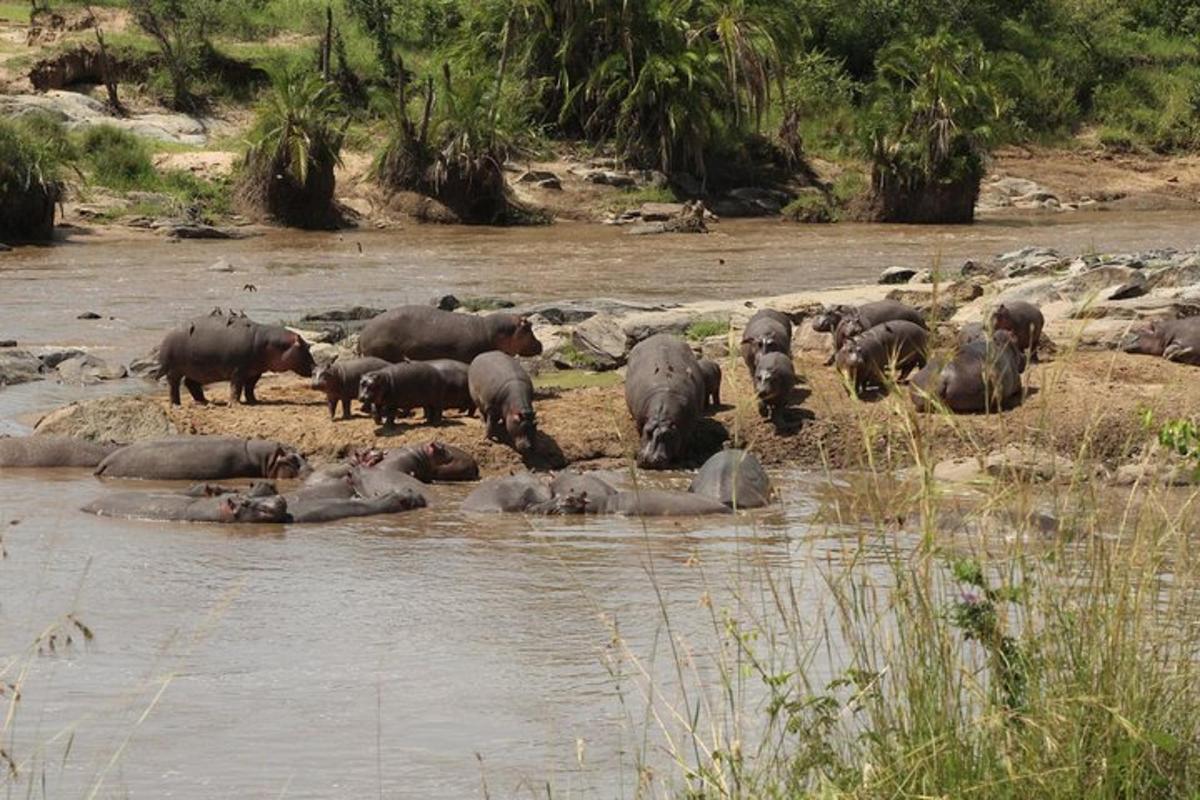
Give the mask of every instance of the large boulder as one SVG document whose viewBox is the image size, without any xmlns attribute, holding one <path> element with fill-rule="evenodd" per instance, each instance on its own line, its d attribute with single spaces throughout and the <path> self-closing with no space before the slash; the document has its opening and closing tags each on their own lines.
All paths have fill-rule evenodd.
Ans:
<svg viewBox="0 0 1200 800">
<path fill-rule="evenodd" d="M 111 441 L 126 443 L 175 435 L 181 433 L 171 421 L 160 403 L 151 398 L 119 396 L 77 402 L 52 412 L 37 422 L 36 433 L 71 436 L 100 442 Z"/>
<path fill-rule="evenodd" d="M 128 370 L 120 364 L 113 365 L 96 356 L 89 354 L 85 354 L 67 359 L 59 363 L 55 368 L 61 382 L 73 385 L 89 385 L 105 381 L 122 379 L 128 376 Z"/>
<path fill-rule="evenodd" d="M 610 314 L 602 313 L 592 316 L 575 327 L 571 334 L 571 343 L 580 354 L 589 360 L 596 369 L 601 370 L 614 369 L 624 365 L 627 354 L 627 342 L 625 330 L 618 319 Z"/>
<path fill-rule="evenodd" d="M 0 350 L 0 386 L 13 385 L 38 380 L 44 378 L 45 365 L 37 356 L 25 350 L 5 348 Z"/>
</svg>

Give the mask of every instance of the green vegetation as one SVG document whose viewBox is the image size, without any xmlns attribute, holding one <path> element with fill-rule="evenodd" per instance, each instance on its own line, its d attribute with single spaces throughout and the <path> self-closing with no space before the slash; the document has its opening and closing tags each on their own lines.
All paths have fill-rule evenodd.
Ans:
<svg viewBox="0 0 1200 800">
<path fill-rule="evenodd" d="M 782 209 L 781 215 L 783 219 L 794 222 L 815 223 L 829 223 L 835 221 L 837 215 L 828 198 L 819 190 L 812 188 L 806 188 L 800 192 L 796 198 Z"/>
<path fill-rule="evenodd" d="M 693 341 L 700 341 L 710 337 L 728 334 L 730 327 L 729 320 L 701 319 L 690 324 L 684 332 L 685 337 Z"/>
<path fill-rule="evenodd" d="M 68 156 L 66 141 L 59 127 L 52 126 L 44 117 L 22 120 L 0 120 L 0 241 L 48 241 L 53 235 L 55 209 L 61 195 L 63 170 Z"/>
</svg>

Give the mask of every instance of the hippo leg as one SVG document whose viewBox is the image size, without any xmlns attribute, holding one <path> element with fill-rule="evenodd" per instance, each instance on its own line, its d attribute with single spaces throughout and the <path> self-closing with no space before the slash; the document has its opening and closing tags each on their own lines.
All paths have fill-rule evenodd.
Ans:
<svg viewBox="0 0 1200 800">
<path fill-rule="evenodd" d="M 207 405 L 207 400 L 204 394 L 202 384 L 189 378 L 184 378 L 183 383 L 188 390 L 195 403 L 202 405 Z M 175 390 L 176 397 L 178 394 L 178 386 Z"/>
<path fill-rule="evenodd" d="M 833 353 L 828 356 L 828 358 L 823 362 L 824 366 L 831 366 L 835 363 L 836 353 Z"/>
<path fill-rule="evenodd" d="M 168 382 L 170 393 L 170 403 L 177 406 L 181 405 L 181 398 L 180 385 L 182 380 L 182 376 L 174 375 L 168 375 Z"/>
<path fill-rule="evenodd" d="M 255 393 L 255 388 L 262 375 L 248 377 L 242 386 L 244 398 L 244 402 L 249 405 L 256 405 L 258 402 Z"/>
<path fill-rule="evenodd" d="M 771 414 L 770 408 L 766 402 L 760 400 L 758 403 L 758 412 L 760 416 L 764 418 L 768 418 Z"/>
<path fill-rule="evenodd" d="M 243 387 L 243 382 L 240 375 L 236 374 L 230 378 L 230 397 L 229 404 L 232 406 L 241 404 L 241 400 Z"/>
<path fill-rule="evenodd" d="M 329 410 L 331 420 L 335 418 L 336 414 L 336 410 L 338 403 L 338 398 L 330 398 L 327 402 L 327 406 Z"/>
<path fill-rule="evenodd" d="M 351 398 L 345 398 L 341 400 L 343 412 L 343 419 L 351 419 Z M 331 419 L 334 416 L 337 403 L 336 400 L 330 403 Z"/>
<path fill-rule="evenodd" d="M 442 422 L 443 410 L 439 407 L 434 407 L 426 406 L 424 409 L 424 414 L 426 422 L 430 424 L 438 424 Z"/>
</svg>

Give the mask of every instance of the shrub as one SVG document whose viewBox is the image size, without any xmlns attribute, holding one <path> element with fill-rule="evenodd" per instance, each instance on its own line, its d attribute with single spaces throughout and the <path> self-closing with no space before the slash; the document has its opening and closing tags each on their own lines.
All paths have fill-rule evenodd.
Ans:
<svg viewBox="0 0 1200 800">
<path fill-rule="evenodd" d="M 730 329 L 729 320 L 702 319 L 690 324 L 685 331 L 685 338 L 694 341 L 700 341 L 709 337 L 727 334 Z"/>
<path fill-rule="evenodd" d="M 100 185 L 120 191 L 135 189 L 152 190 L 156 187 L 158 177 L 149 150 L 144 141 L 134 134 L 111 125 L 99 125 L 85 129 L 80 138 L 80 150 L 84 160 L 92 169 L 92 179 Z"/>
<path fill-rule="evenodd" d="M 55 135 L 48 138 L 43 135 L 46 122 L 42 120 L 31 124 L 12 120 L 0 120 L 0 239 L 10 242 L 47 241 L 53 237 L 55 210 L 62 192 L 62 169 L 64 162 L 61 128 L 57 129 Z"/>
</svg>

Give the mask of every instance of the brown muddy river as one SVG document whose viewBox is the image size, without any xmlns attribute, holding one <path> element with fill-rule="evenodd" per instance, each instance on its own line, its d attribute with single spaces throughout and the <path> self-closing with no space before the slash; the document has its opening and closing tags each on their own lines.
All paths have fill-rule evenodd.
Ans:
<svg viewBox="0 0 1200 800">
<path fill-rule="evenodd" d="M 764 566 L 796 576 L 806 588 L 800 603 L 819 603 L 819 571 L 854 541 L 849 532 L 811 526 L 820 475 L 776 474 L 784 502 L 769 511 L 735 520 L 638 523 L 621 519 L 564 520 L 465 516 L 456 509 L 465 489 L 438 487 L 435 507 L 401 516 L 315 526 L 230 527 L 119 522 L 86 516 L 74 510 L 104 490 L 86 471 L 8 472 L 0 475 L 0 683 L 21 684 L 16 716 L 0 725 L 0 745 L 19 769 L 0 778 L 5 796 L 176 798 L 261 797 L 598 797 L 633 796 L 641 756 L 656 768 L 655 795 L 672 771 L 662 735 L 647 721 L 628 658 L 615 676 L 612 620 L 661 690 L 672 696 L 678 683 L 668 640 L 700 655 L 715 645 L 712 610 L 732 607 L 734 590 L 754 597 Z M 870 280 L 887 264 L 951 263 L 1035 243 L 1072 251 L 1196 245 L 1195 217 L 1173 214 L 1055 216 L 1053 225 L 1016 220 L 957 229 L 721 223 L 717 237 L 628 237 L 613 229 L 572 225 L 512 232 L 415 227 L 398 233 L 282 234 L 232 243 L 86 242 L 0 255 L 0 336 L 29 344 L 78 344 L 119 359 L 143 353 L 177 319 L 218 305 L 238 307 L 265 321 L 356 303 L 384 307 L 445 292 L 502 296 L 517 300 L 595 296 L 665 300 L 754 295 Z M 32 414 L 99 391 L 142 391 L 144 384 L 130 381 L 103 389 L 77 390 L 50 382 L 0 389 L 0 432 L 19 432 Z M 95 641 L 49 652 L 45 635 L 71 612 L 92 628 Z M 223 256 L 239 271 L 229 274 L 204 269 Z M 91 309 L 106 319 L 78 322 L 75 315 Z"/>
</svg>

